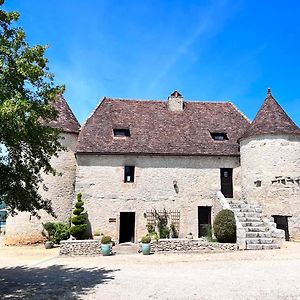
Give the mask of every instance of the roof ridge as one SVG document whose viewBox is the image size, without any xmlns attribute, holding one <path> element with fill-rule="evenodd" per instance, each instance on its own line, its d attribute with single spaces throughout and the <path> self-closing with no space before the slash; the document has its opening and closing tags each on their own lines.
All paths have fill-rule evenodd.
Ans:
<svg viewBox="0 0 300 300">
<path fill-rule="evenodd" d="M 229 103 L 234 107 L 236 111 L 242 115 L 246 120 L 250 122 L 251 125 L 251 120 L 239 109 L 238 108 L 234 103 L 230 101 Z"/>
<path fill-rule="evenodd" d="M 141 102 L 164 102 L 164 103 L 168 101 L 168 99 L 141 99 L 121 98 L 117 98 L 105 97 L 104 96 L 105 100 L 122 101 Z M 189 99 L 183 99 L 184 102 L 195 103 L 211 103 L 215 104 L 222 103 L 220 104 L 227 103 L 231 103 L 231 101 L 229 100 L 201 100 L 195 99 L 197 100 Z"/>
</svg>

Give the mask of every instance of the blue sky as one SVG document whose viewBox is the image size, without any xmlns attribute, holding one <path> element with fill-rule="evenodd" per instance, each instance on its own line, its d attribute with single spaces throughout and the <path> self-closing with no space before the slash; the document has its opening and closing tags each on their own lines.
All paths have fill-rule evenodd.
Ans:
<svg viewBox="0 0 300 300">
<path fill-rule="evenodd" d="M 64 0 L 6 0 L 5 9 L 16 10 L 21 13 L 20 25 L 25 29 L 28 41 L 32 44 L 50 44 L 47 54 L 51 71 L 55 74 L 57 83 L 66 83 L 65 97 L 81 123 L 85 120 L 103 96 L 137 99 L 165 99 L 175 89 L 181 92 L 186 99 L 201 100 L 229 100 L 235 103 L 242 112 L 252 119 L 255 115 L 265 97 L 267 88 L 271 87 L 274 96 L 296 123 L 300 125 L 300 1 L 250 0 L 246 1 L 234 0 L 193 1 L 191 0 L 105 1 L 88 0 L 84 1 Z"/>
</svg>

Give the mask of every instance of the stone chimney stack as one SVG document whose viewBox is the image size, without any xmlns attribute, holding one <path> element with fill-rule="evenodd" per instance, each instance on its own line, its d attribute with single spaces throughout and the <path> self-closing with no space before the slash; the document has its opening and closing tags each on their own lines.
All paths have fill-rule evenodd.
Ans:
<svg viewBox="0 0 300 300">
<path fill-rule="evenodd" d="M 183 98 L 181 94 L 177 91 L 174 91 L 168 98 L 168 109 L 171 111 L 178 112 L 183 111 Z"/>
</svg>

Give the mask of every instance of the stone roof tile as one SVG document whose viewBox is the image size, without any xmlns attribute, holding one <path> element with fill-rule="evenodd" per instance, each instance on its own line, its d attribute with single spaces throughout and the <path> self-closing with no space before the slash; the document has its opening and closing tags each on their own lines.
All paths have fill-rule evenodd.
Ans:
<svg viewBox="0 0 300 300">
<path fill-rule="evenodd" d="M 49 126 L 60 129 L 65 132 L 74 133 L 78 133 L 80 128 L 80 125 L 78 121 L 69 106 L 66 101 L 62 95 L 59 95 L 54 102 L 52 102 L 53 107 L 58 111 L 58 115 L 57 119 L 50 122 Z"/>
<path fill-rule="evenodd" d="M 300 130 L 297 126 L 286 113 L 283 109 L 278 103 L 272 95 L 270 89 L 268 89 L 267 97 L 265 99 L 254 120 L 246 131 L 241 138 L 246 138 L 254 136 L 264 135 L 271 134 L 300 134 Z"/>
<path fill-rule="evenodd" d="M 242 135 L 250 123 L 230 102 L 184 102 L 184 110 L 179 112 L 169 111 L 167 105 L 167 101 L 139 100 L 128 100 L 104 98 L 85 123 L 80 132 L 77 147 L 77 153 L 122 154 L 185 155 L 239 155 L 239 146 L 237 141 Z M 112 129 L 130 129 L 130 137 L 114 137 Z M 226 132 L 229 140 L 217 141 L 212 138 L 210 132 Z"/>
</svg>

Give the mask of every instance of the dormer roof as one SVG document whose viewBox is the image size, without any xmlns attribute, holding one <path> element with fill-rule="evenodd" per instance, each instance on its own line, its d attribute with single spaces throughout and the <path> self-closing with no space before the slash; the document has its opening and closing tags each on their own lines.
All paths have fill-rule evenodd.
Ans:
<svg viewBox="0 0 300 300">
<path fill-rule="evenodd" d="M 300 134 L 300 130 L 297 126 L 292 120 L 278 103 L 272 95 L 270 89 L 268 89 L 267 96 L 264 101 L 262 105 L 255 118 L 249 127 L 243 135 L 241 139 L 242 139 L 254 136 L 274 134 L 289 134 L 293 135 L 296 134 Z"/>
</svg>

